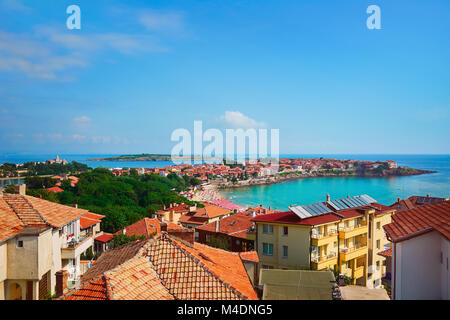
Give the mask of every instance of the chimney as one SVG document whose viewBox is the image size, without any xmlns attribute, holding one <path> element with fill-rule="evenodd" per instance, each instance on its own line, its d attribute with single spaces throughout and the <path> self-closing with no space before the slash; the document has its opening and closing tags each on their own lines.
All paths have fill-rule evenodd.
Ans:
<svg viewBox="0 0 450 320">
<path fill-rule="evenodd" d="M 427 194 L 426 197 L 429 198 L 430 196 L 430 194 Z"/>
<path fill-rule="evenodd" d="M 269 205 L 268 211 L 271 211 L 271 207 Z"/>
<path fill-rule="evenodd" d="M 194 245 L 195 240 L 194 236 L 195 237 L 194 231 L 193 229 L 189 230 L 182 230 L 175 229 L 173 230 L 168 231 L 168 235 L 177 238 L 182 241 L 191 245 Z"/>
<path fill-rule="evenodd" d="M 400 198 L 397 198 L 397 202 L 400 203 Z"/>
<path fill-rule="evenodd" d="M 124 236 L 126 233 L 126 228 L 123 228 L 122 233 Z"/>
<path fill-rule="evenodd" d="M 347 198 L 350 199 L 350 197 L 351 196 L 347 195 Z"/>
<path fill-rule="evenodd" d="M 78 208 L 78 204 L 73 204 L 72 207 L 77 208 Z"/>
<path fill-rule="evenodd" d="M 330 201 L 330 196 L 327 192 L 326 199 L 326 201 Z"/>
<path fill-rule="evenodd" d="M 169 208 L 172 208 L 172 203 L 170 203 Z"/>
<path fill-rule="evenodd" d="M 21 185 L 17 185 L 13 188 L 15 188 L 15 193 L 19 194 L 20 195 L 26 195 L 26 185 L 24 184 L 19 184 Z"/>
<path fill-rule="evenodd" d="M 59 297 L 63 295 L 67 288 L 68 278 L 68 271 L 66 270 L 61 270 L 57 272 L 56 273 L 56 297 Z"/>
<path fill-rule="evenodd" d="M 220 230 L 220 220 L 217 220 L 215 226 L 215 231 L 217 234 Z"/>
</svg>

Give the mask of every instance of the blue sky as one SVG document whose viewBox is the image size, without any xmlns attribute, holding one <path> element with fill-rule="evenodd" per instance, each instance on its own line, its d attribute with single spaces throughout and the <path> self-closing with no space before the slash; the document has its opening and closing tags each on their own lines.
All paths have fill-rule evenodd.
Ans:
<svg viewBox="0 0 450 320">
<path fill-rule="evenodd" d="M 98 0 L 94 1 L 0 0 L 0 153 L 168 153 L 175 143 L 169 140 L 172 131 L 178 128 L 193 130 L 193 120 L 202 120 L 205 128 L 230 128 L 239 125 L 280 129 L 280 153 L 353 153 L 450 154 L 450 2 L 446 0 L 414 1 L 344 1 L 257 1 L 176 1 Z M 73 3 L 81 7 L 81 30 L 68 30 L 66 8 Z M 381 8 L 381 30 L 368 30 L 366 8 L 373 3 Z"/>
</svg>

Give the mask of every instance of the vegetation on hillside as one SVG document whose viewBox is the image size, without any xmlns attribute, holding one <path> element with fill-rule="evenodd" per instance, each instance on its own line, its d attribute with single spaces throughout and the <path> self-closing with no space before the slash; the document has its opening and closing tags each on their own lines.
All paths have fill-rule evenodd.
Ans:
<svg viewBox="0 0 450 320">
<path fill-rule="evenodd" d="M 108 169 L 98 168 L 88 172 L 82 173 L 79 177 L 79 181 L 73 188 L 69 182 L 63 181 L 61 187 L 65 192 L 51 193 L 41 188 L 42 185 L 30 178 L 33 183 L 27 186 L 27 194 L 63 204 L 68 205 L 78 204 L 79 208 L 87 209 L 95 213 L 106 215 L 102 222 L 102 230 L 113 233 L 145 217 L 149 217 L 158 210 L 173 203 L 181 203 L 194 204 L 184 197 L 179 196 L 177 192 L 182 191 L 189 187 L 200 183 L 197 179 L 188 177 L 180 177 L 175 174 L 169 174 L 166 178 L 158 175 L 131 175 L 116 177 Z"/>
</svg>

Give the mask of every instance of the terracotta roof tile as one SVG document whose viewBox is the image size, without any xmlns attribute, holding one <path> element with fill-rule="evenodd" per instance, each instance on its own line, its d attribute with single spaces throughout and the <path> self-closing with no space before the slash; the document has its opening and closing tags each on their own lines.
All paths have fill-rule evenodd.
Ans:
<svg viewBox="0 0 450 320">
<path fill-rule="evenodd" d="M 439 232 L 445 237 L 450 240 L 450 201 L 446 201 L 437 203 L 418 206 L 412 209 L 399 212 L 392 216 L 392 223 L 383 226 L 391 241 L 396 242 L 402 241 L 423 233 L 435 230 Z"/>
<path fill-rule="evenodd" d="M 80 218 L 88 212 L 87 210 L 72 207 L 29 196 L 21 196 L 26 199 L 29 203 L 42 217 L 49 225 L 59 228 L 71 222 Z"/>
<path fill-rule="evenodd" d="M 170 237 L 164 232 L 155 238 L 124 245 L 118 248 L 107 251 L 98 259 L 96 264 L 87 271 L 81 279 L 83 289 L 71 292 L 63 298 L 68 299 L 74 295 L 85 298 L 89 296 L 94 289 L 100 289 L 104 292 L 103 297 L 107 296 L 111 299 L 187 299 L 191 300 L 226 299 L 258 299 L 249 279 L 239 254 L 233 253 L 199 244 L 190 245 Z M 101 277 L 104 282 L 96 283 Z M 76 292 L 83 290 L 80 294 Z M 97 293 L 96 297 L 102 294 Z"/>
<path fill-rule="evenodd" d="M 259 258 L 257 252 L 255 251 L 249 251 L 245 252 L 240 252 L 240 255 L 241 259 L 256 262 L 258 263 L 259 262 Z"/>
<path fill-rule="evenodd" d="M 114 235 L 105 233 L 95 238 L 95 241 L 97 241 L 105 243 L 110 241 L 113 237 L 113 236 Z"/>
</svg>

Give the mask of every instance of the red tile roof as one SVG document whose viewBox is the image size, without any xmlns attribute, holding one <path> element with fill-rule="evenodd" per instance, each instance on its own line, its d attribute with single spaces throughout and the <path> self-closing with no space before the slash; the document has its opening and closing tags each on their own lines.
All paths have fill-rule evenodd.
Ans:
<svg viewBox="0 0 450 320">
<path fill-rule="evenodd" d="M 240 238 L 246 238 L 246 234 L 248 230 L 252 227 L 253 223 L 251 221 L 252 215 L 247 213 L 238 213 L 222 219 L 196 228 L 198 230 L 213 232 L 217 232 Z"/>
<path fill-rule="evenodd" d="M 57 186 L 54 186 L 56 187 L 52 187 L 47 189 L 46 190 L 50 192 L 57 193 L 63 192 L 65 191 Z"/>
<path fill-rule="evenodd" d="M 392 242 L 399 242 L 433 230 L 440 232 L 443 236 L 450 240 L 450 201 L 443 202 L 419 206 L 409 210 L 399 212 L 392 216 L 392 222 L 384 226 L 385 231 Z"/>
<path fill-rule="evenodd" d="M 105 252 L 97 261 L 81 278 L 81 289 L 72 291 L 65 295 L 63 299 L 88 299 L 92 295 L 94 299 L 155 299 L 159 300 L 166 299 L 200 300 L 258 299 L 257 295 L 253 288 L 239 254 L 218 249 L 195 243 L 194 245 L 189 244 L 171 237 L 164 232 L 155 238 L 130 243 Z"/>
<path fill-rule="evenodd" d="M 97 241 L 105 243 L 109 242 L 114 236 L 111 234 L 110 234 L 105 233 L 95 238 L 94 240 Z"/>
<path fill-rule="evenodd" d="M 246 260 L 251 261 L 258 263 L 259 262 L 259 258 L 257 252 L 255 251 L 249 251 L 247 252 L 240 252 L 239 254 L 242 260 Z"/>
<path fill-rule="evenodd" d="M 392 255 L 392 250 L 390 247 L 389 249 L 379 252 L 378 251 L 378 255 L 386 257 L 391 257 Z"/>
<path fill-rule="evenodd" d="M 156 218 L 148 218 L 146 217 L 129 226 L 125 227 L 125 233 L 130 236 L 142 236 L 149 237 L 153 235 L 161 234 L 161 221 Z M 174 223 L 170 222 L 165 222 L 167 225 L 167 230 L 180 230 L 185 228 Z M 115 233 L 116 234 L 123 234 L 123 229 Z"/>
<path fill-rule="evenodd" d="M 87 228 L 91 226 L 101 222 L 101 220 L 99 220 L 87 218 L 83 216 L 83 217 L 80 218 L 80 228 L 83 229 Z"/>
</svg>

